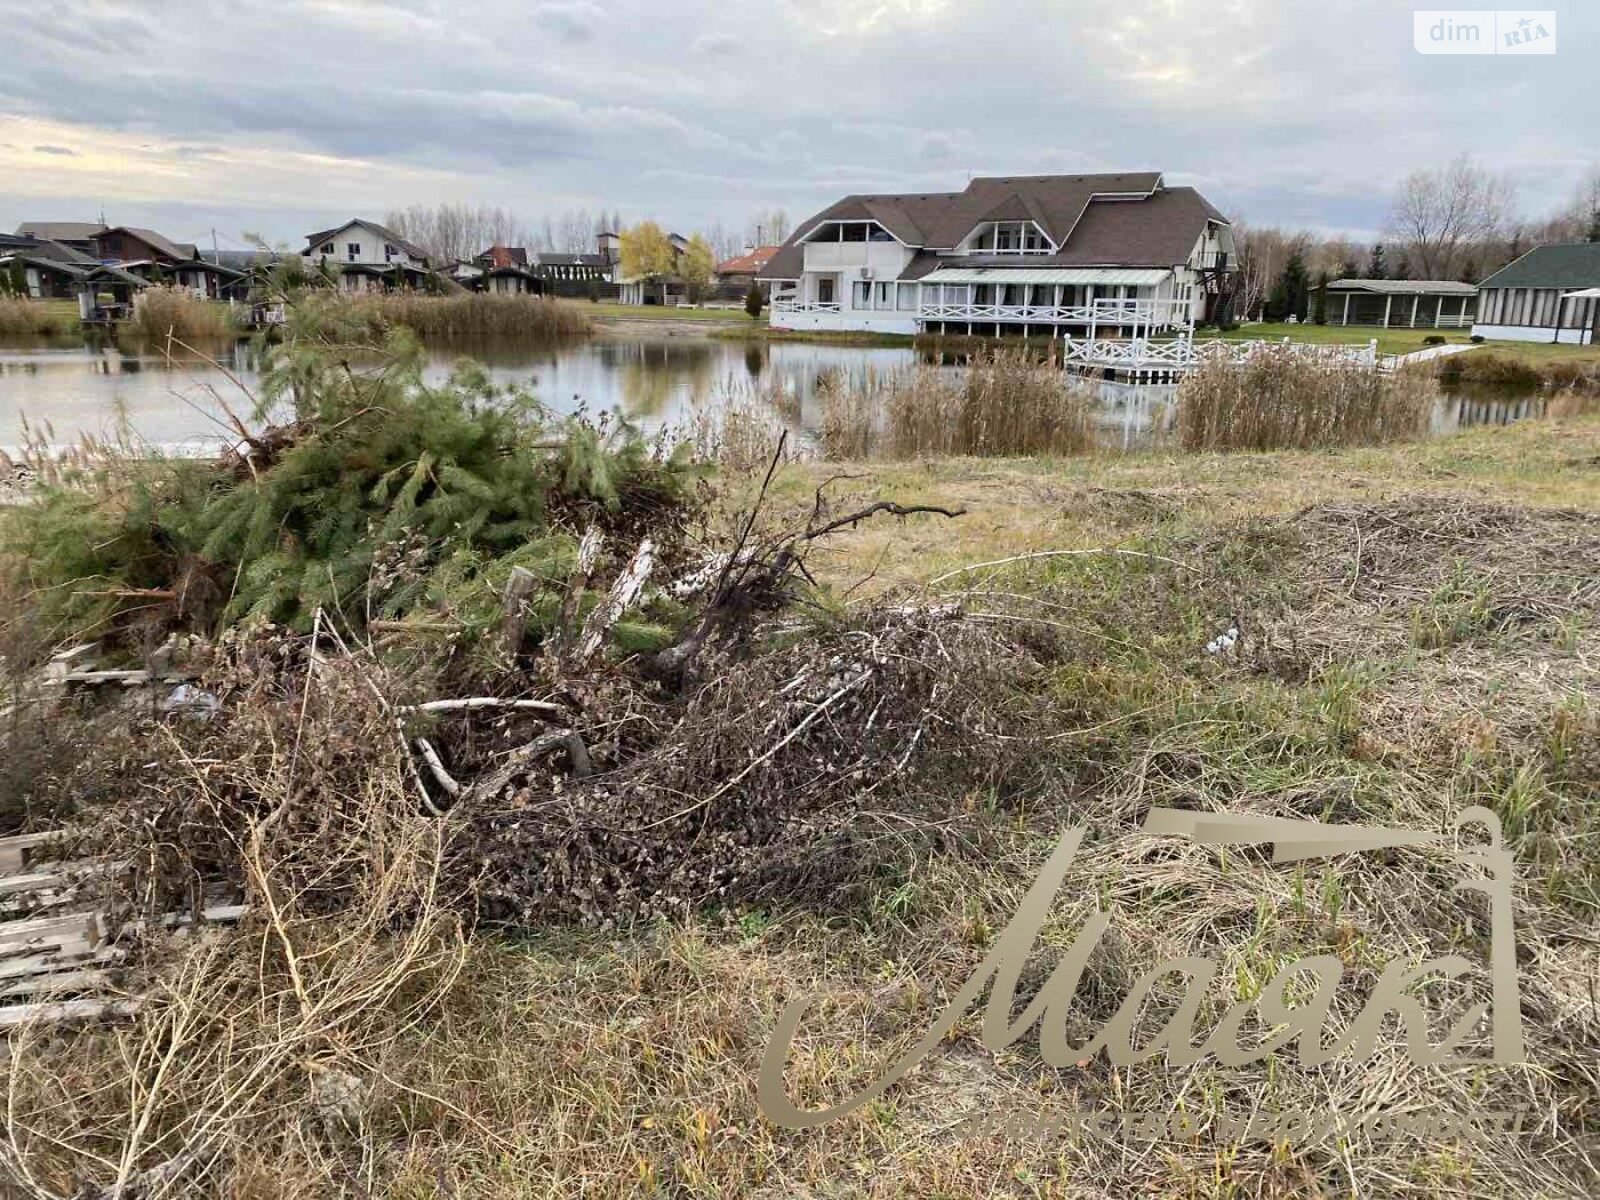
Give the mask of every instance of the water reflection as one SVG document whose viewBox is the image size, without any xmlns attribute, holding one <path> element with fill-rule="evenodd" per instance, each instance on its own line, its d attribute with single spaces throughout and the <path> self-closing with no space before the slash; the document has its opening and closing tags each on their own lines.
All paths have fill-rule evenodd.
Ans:
<svg viewBox="0 0 1600 1200">
<path fill-rule="evenodd" d="M 1445 394 L 1436 406 L 1430 430 L 1435 436 L 1446 436 L 1467 428 L 1489 425 L 1501 426 L 1527 419 L 1544 417 L 1548 402 L 1543 394 L 1519 395 L 1500 389 L 1456 389 Z"/>
<path fill-rule="evenodd" d="M 850 387 L 922 362 L 913 349 L 726 340 L 667 336 L 644 339 L 605 338 L 552 349 L 481 345 L 470 351 L 497 383 L 527 386 L 555 411 L 619 411 L 648 430 L 682 422 L 694 409 L 717 404 L 730 395 L 759 395 L 773 402 L 782 420 L 803 437 L 815 434 L 823 421 L 818 391 L 830 377 Z M 137 434 L 157 445 L 195 445 L 220 439 L 224 403 L 238 412 L 251 406 L 238 387 L 256 388 L 259 368 L 247 343 L 220 350 L 215 361 L 123 351 L 108 343 L 0 349 L 0 446 L 16 443 L 24 416 L 36 424 L 48 421 L 59 440 L 112 434 L 122 413 Z M 1108 450 L 1137 450 L 1155 443 L 1174 426 L 1176 386 L 1100 382 L 1099 441 Z M 1444 397 L 1434 417 L 1433 432 L 1444 435 L 1472 425 L 1503 424 L 1544 414 L 1542 397 L 1457 391 Z M 446 379 L 458 354 L 435 354 L 426 370 L 431 381 Z"/>
</svg>

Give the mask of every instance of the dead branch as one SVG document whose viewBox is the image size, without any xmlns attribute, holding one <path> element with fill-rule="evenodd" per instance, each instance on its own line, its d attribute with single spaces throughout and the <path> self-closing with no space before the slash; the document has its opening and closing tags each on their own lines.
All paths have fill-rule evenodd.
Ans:
<svg viewBox="0 0 1600 1200">
<path fill-rule="evenodd" d="M 568 711 L 560 705 L 545 701 L 518 699 L 503 699 L 491 697 L 480 697 L 465 699 L 436 700 L 416 705 L 400 707 L 397 711 L 402 715 L 452 713 L 468 711 L 495 710 L 530 711 L 562 716 Z"/>
<path fill-rule="evenodd" d="M 628 566 L 615 582 L 607 596 L 590 614 L 584 625 L 576 656 L 579 664 L 586 663 L 597 654 L 611 630 L 629 608 L 635 604 L 645 588 L 654 567 L 655 545 L 652 539 L 646 538 L 640 544 Z"/>
<path fill-rule="evenodd" d="M 927 505 L 905 506 L 889 501 L 880 501 L 859 511 L 837 519 L 820 528 L 808 529 L 801 540 L 810 541 L 830 534 L 848 526 L 852 527 L 876 514 L 886 512 L 898 517 L 920 514 L 932 514 L 954 519 L 967 515 L 967 509 L 953 510 L 938 506 Z"/>
</svg>

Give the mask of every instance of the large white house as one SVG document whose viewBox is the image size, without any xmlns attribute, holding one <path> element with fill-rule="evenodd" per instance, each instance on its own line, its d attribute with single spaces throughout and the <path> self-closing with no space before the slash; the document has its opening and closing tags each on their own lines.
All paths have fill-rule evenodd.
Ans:
<svg viewBox="0 0 1600 1200">
<path fill-rule="evenodd" d="M 1114 335 L 1183 329 L 1224 314 L 1231 299 L 1233 240 L 1230 223 L 1193 188 L 1166 186 L 1160 173 L 1141 173 L 975 179 L 959 193 L 848 196 L 804 223 L 757 276 L 772 288 L 771 325 L 781 329 L 1000 335 L 1011 333 Z"/>
<path fill-rule="evenodd" d="M 324 264 L 339 276 L 341 289 L 353 291 L 379 290 L 398 286 L 413 286 L 429 271 L 425 252 L 384 225 L 356 218 L 339 227 L 310 234 L 302 254 L 310 264 Z"/>
</svg>

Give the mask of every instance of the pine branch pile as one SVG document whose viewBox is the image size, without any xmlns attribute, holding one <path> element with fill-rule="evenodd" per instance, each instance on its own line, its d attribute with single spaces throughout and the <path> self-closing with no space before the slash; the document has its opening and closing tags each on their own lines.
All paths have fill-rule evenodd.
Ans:
<svg viewBox="0 0 1600 1200">
<path fill-rule="evenodd" d="M 359 633 L 375 622 L 444 616 L 484 633 L 500 618 L 500 593 L 513 570 L 529 571 L 542 585 L 527 601 L 529 636 L 536 638 L 555 611 L 585 530 L 596 526 L 620 549 L 648 534 L 669 562 L 700 500 L 687 451 L 669 453 L 625 424 L 554 416 L 524 391 L 493 386 L 481 368 L 465 363 L 443 384 L 427 383 L 415 341 L 392 333 L 376 355 L 356 360 L 351 348 L 323 339 L 294 340 L 272 352 L 255 412 L 293 418 L 258 432 L 239 419 L 237 449 L 213 461 L 185 461 L 143 456 L 102 458 L 38 489 L 31 504 L 15 510 L 0 528 L 0 564 L 8 571 L 7 593 L 21 599 L 16 617 L 53 640 L 103 638 L 138 649 L 177 631 L 211 634 L 250 618 L 308 631 L 319 607 Z M 618 563 L 603 563 L 600 583 Z"/>
</svg>

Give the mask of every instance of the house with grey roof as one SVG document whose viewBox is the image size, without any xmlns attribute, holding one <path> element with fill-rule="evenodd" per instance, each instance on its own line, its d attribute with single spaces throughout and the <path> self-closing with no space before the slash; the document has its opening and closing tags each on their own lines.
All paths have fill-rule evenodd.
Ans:
<svg viewBox="0 0 1600 1200">
<path fill-rule="evenodd" d="M 1419 328 L 1466 328 L 1473 324 L 1478 289 L 1476 285 L 1454 281 L 1433 281 L 1345 278 L 1328 282 L 1323 310 L 1329 325 Z"/>
<path fill-rule="evenodd" d="M 324 266 L 337 276 L 342 290 L 357 292 L 418 286 L 430 271 L 427 255 L 421 248 L 383 225 L 362 219 L 354 219 L 340 226 L 307 235 L 307 247 L 301 252 L 308 263 Z"/>
<path fill-rule="evenodd" d="M 1199 322 L 1229 317 L 1235 276 L 1232 227 L 1226 218 L 1191 187 L 1169 187 L 1158 172 L 973 179 L 964 191 L 951 193 L 848 196 L 804 222 L 756 276 L 772 288 L 772 325 L 777 328 L 913 333 L 1114 335 L 1189 329 Z"/>
<path fill-rule="evenodd" d="M 61 244 L 84 253 L 93 254 L 95 247 L 94 242 L 97 235 L 106 229 L 105 223 L 100 222 L 24 221 L 17 227 L 16 235 Z"/>
<path fill-rule="evenodd" d="M 1600 243 L 1541 245 L 1484 280 L 1479 286 L 1477 322 L 1473 326 L 1473 334 L 1491 339 L 1580 344 L 1600 344 Z"/>
<path fill-rule="evenodd" d="M 100 264 L 94 256 L 65 243 L 20 234 L 16 235 L 0 235 L 0 270 L 10 279 L 20 278 L 24 294 L 34 299 L 67 299 L 76 294 L 78 284 L 90 269 Z"/>
</svg>

